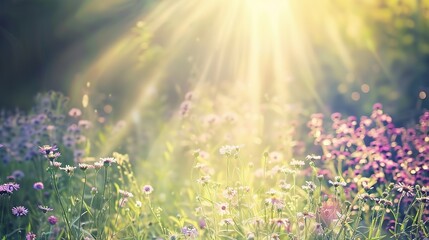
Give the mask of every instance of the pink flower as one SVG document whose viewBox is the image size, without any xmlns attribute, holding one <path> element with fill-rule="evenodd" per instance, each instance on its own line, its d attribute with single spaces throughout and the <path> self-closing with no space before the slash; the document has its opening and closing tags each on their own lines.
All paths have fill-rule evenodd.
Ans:
<svg viewBox="0 0 429 240">
<path fill-rule="evenodd" d="M 43 190 L 44 188 L 44 184 L 41 182 L 37 182 L 33 184 L 33 188 L 37 190 Z"/>
<path fill-rule="evenodd" d="M 48 220 L 49 224 L 54 225 L 58 222 L 58 218 L 52 215 L 53 216 L 48 217 Z"/>
<path fill-rule="evenodd" d="M 32 233 L 33 232 L 28 232 L 26 235 L 26 240 L 35 240 L 36 238 L 36 234 Z"/>
<path fill-rule="evenodd" d="M 319 210 L 319 214 L 322 221 L 328 226 L 335 221 L 337 221 L 341 216 L 339 203 L 330 199 L 327 201 L 322 203 L 322 205 Z"/>
<path fill-rule="evenodd" d="M 12 214 L 16 216 L 22 216 L 27 215 L 28 211 L 24 206 L 15 206 L 17 207 L 13 207 L 12 210 Z"/>
</svg>

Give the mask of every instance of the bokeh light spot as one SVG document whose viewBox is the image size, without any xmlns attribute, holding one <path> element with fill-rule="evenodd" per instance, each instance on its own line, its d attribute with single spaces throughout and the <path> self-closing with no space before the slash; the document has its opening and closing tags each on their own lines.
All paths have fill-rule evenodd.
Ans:
<svg viewBox="0 0 429 240">
<path fill-rule="evenodd" d="M 420 91 L 419 93 L 419 97 L 422 101 L 423 100 L 427 98 L 427 93 L 424 91 Z"/>
<path fill-rule="evenodd" d="M 356 92 L 353 92 L 351 95 L 352 100 L 356 101 L 360 100 L 360 93 Z"/>
<path fill-rule="evenodd" d="M 364 93 L 368 93 L 370 90 L 370 88 L 368 84 L 362 84 L 361 87 L 361 91 Z"/>
</svg>

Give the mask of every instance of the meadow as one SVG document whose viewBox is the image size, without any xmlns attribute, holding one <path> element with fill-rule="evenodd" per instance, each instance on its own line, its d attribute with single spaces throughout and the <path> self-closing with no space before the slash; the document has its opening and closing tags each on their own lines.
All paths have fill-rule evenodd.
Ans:
<svg viewBox="0 0 429 240">
<path fill-rule="evenodd" d="M 360 1 L 302 0 L 216 0 L 66 1 L 47 0 L 39 1 L 5 0 L 0 2 L 0 184 L 0 240 L 19 239 L 34 240 L 149 239 L 156 240 L 197 239 L 326 240 L 429 239 L 429 49 L 429 2 L 421 0 L 364 0 Z"/>
<path fill-rule="evenodd" d="M 292 239 L 423 239 L 428 237 L 429 201 L 428 191 L 429 112 L 423 112 L 416 123 L 407 127 L 395 127 L 389 114 L 384 112 L 381 104 L 374 104 L 373 109 L 367 116 L 352 116 L 312 114 L 306 123 L 296 120 L 286 121 L 281 117 L 290 113 L 273 102 L 264 104 L 264 114 L 255 116 L 244 104 L 227 97 L 213 100 L 202 99 L 195 93 L 187 93 L 176 112 L 167 133 L 157 141 L 147 159 L 136 161 L 125 153 L 112 152 L 104 156 L 90 156 L 91 149 L 108 144 L 110 135 L 117 134 L 124 126 L 120 124 L 90 122 L 82 109 L 67 107 L 67 99 L 61 94 L 52 92 L 47 94 L 40 94 L 33 111 L 2 114 L 1 136 L 2 142 L 1 229 L 2 239 Z M 224 112 L 207 106 L 222 105 L 222 101 L 230 102 L 229 106 L 237 106 Z M 133 149 L 127 146 L 136 140 L 131 138 L 122 144 L 122 149 Z M 308 129 L 305 136 L 298 136 L 299 129 Z M 261 127 L 257 129 L 249 128 L 249 124 Z M 138 151 L 129 153 L 138 157 Z"/>
</svg>

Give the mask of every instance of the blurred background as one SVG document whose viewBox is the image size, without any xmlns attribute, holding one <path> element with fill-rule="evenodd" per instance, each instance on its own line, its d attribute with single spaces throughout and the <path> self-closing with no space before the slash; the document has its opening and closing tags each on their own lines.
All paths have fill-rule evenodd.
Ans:
<svg viewBox="0 0 429 240">
<path fill-rule="evenodd" d="M 94 105 L 109 106 L 105 112 L 120 117 L 132 108 L 140 109 L 152 99 L 159 102 L 165 110 L 176 108 L 186 92 L 194 90 L 202 81 L 220 92 L 247 94 L 258 103 L 275 96 L 291 106 L 328 113 L 339 111 L 351 115 L 368 114 L 374 103 L 381 102 L 398 123 L 404 123 L 429 106 L 429 0 L 411 0 L 314 1 L 306 0 L 232 0 L 207 1 L 185 0 L 107 0 L 94 2 L 70 0 L 2 0 L 0 6 L 0 109 L 30 109 L 35 95 L 39 92 L 57 90 L 70 97 L 72 106 L 81 107 L 88 100 Z"/>
</svg>

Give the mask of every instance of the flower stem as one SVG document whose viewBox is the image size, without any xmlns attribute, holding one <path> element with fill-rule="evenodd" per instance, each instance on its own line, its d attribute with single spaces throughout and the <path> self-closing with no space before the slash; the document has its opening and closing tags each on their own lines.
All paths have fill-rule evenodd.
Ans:
<svg viewBox="0 0 429 240">
<path fill-rule="evenodd" d="M 68 230 L 68 232 L 67 234 L 69 239 L 71 239 L 72 233 L 72 232 L 69 220 L 68 220 L 66 212 L 62 201 L 59 192 L 56 179 L 55 172 L 52 172 L 51 174 L 53 181 L 54 189 L 56 193 L 57 197 L 61 207 L 64 219 L 65 219 Z"/>
</svg>

